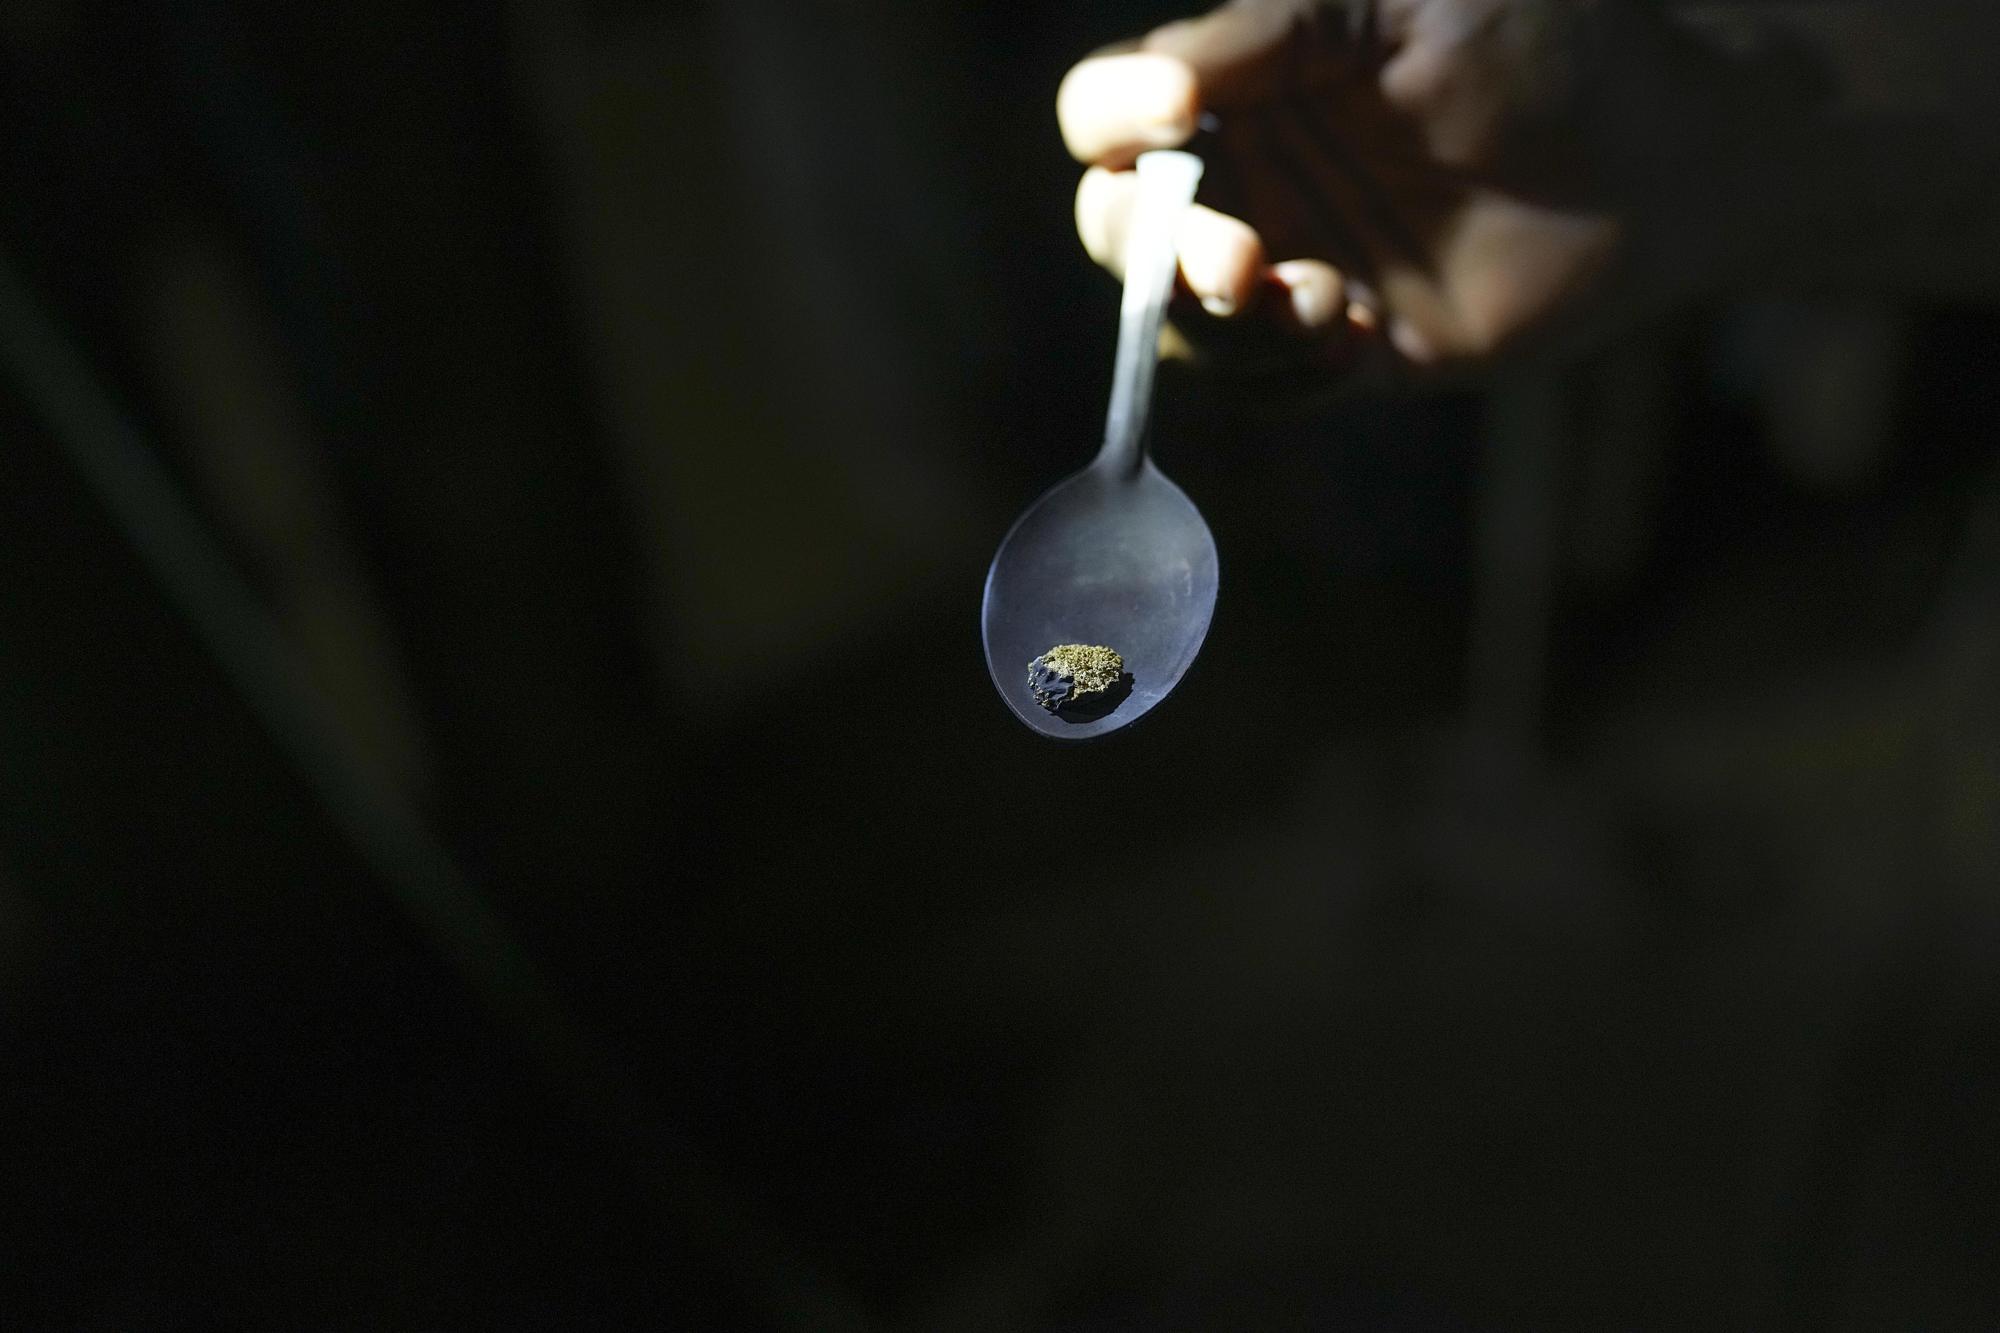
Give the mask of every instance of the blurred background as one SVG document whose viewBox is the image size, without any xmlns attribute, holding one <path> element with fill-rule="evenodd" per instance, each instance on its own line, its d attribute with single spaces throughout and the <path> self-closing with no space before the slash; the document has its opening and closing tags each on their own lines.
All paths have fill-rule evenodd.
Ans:
<svg viewBox="0 0 2000 1333">
<path fill-rule="evenodd" d="M 977 625 L 982 574 L 1011 517 L 1094 449 L 1109 377 L 1116 290 L 1075 245 L 1053 89 L 1078 55 L 1180 13 L 1159 3 L 876 6 L 853 0 L 519 0 L 506 6 L 9 0 L 0 37 L 0 1228 L 14 1328 L 989 1328 L 1990 1327 L 2000 1315 L 1996 898 L 2000 883 L 2000 322 L 1970 294 L 1751 293 L 1651 322 L 1586 357 L 1453 387 L 1368 383 L 1286 410 L 1184 373 L 1164 377 L 1156 451 L 1216 531 L 1224 588 L 1202 661 L 1145 725 L 1081 750 L 1045 745 L 1011 719 L 986 678 Z"/>
</svg>

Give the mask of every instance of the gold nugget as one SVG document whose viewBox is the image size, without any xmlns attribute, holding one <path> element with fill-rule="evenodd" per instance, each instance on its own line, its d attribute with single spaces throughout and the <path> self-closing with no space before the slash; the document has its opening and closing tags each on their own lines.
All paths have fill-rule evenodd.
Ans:
<svg viewBox="0 0 2000 1333">
<path fill-rule="evenodd" d="M 1095 696 L 1104 695 L 1118 685 L 1124 673 L 1124 664 L 1121 655 L 1107 647 L 1076 644 L 1056 645 L 1029 664 L 1029 683 L 1037 703 L 1051 711 L 1085 702 Z"/>
</svg>

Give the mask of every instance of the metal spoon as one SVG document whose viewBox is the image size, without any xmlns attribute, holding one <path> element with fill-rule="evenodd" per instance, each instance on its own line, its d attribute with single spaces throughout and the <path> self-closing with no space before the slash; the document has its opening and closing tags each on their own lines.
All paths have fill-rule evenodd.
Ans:
<svg viewBox="0 0 2000 1333">
<path fill-rule="evenodd" d="M 1001 544 L 987 575 L 982 612 L 984 641 L 990 674 L 1003 699 L 1022 722 L 1045 736 L 1068 740 L 1098 737 L 1138 720 L 1174 688 L 1195 658 L 1208 631 L 1216 598 L 1218 563 L 1213 537 L 1195 506 L 1146 456 L 1146 435 L 1160 332 L 1177 268 L 1173 231 L 1192 199 L 1203 168 L 1199 157 L 1179 151 L 1153 151 L 1138 158 L 1138 191 L 1129 225 L 1121 320 L 1105 440 L 1094 463 L 1044 494 L 1015 524 Z M 1044 709 L 1029 685 L 1029 663 L 1055 645 L 1068 643 L 1103 645 L 1122 655 L 1128 678 L 1091 708 Z"/>
</svg>

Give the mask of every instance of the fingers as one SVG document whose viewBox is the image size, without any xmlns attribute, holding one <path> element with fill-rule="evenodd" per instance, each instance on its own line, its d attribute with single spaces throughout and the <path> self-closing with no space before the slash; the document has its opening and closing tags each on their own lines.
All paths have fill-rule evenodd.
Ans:
<svg viewBox="0 0 2000 1333">
<path fill-rule="evenodd" d="M 1226 319 L 1252 303 L 1266 269 L 1264 248 L 1258 234 L 1244 222 L 1198 204 L 1187 210 L 1176 234 L 1182 280 L 1210 314 Z"/>
<path fill-rule="evenodd" d="M 1199 204 L 1189 207 L 1175 234 L 1182 280 L 1210 314 L 1226 318 L 1249 305 L 1264 278 L 1266 267 L 1262 242 L 1254 230 L 1241 221 Z M 1094 261 L 1122 275 L 1126 235 L 1137 188 L 1136 175 L 1093 167 L 1084 174 L 1076 199 L 1077 232 Z"/>
<path fill-rule="evenodd" d="M 1240 220 L 1197 204 L 1185 216 L 1176 235 L 1182 283 L 1211 316 L 1226 320 L 1260 306 L 1268 322 L 1299 336 L 1318 337 L 1337 332 L 1366 334 L 1376 326 L 1373 296 L 1325 261 L 1300 258 L 1269 265 L 1259 234 Z M 1091 167 L 1079 188 L 1076 205 L 1078 231 L 1090 256 L 1113 273 L 1122 274 L 1126 233 L 1136 192 L 1134 174 Z"/>
<path fill-rule="evenodd" d="M 1057 95 L 1058 120 L 1066 146 L 1079 161 L 1117 166 L 1128 165 L 1143 150 L 1180 145 L 1193 134 L 1201 108 L 1194 73 L 1184 62 L 1165 55 L 1131 54 L 1091 58 L 1074 67 L 1062 82 Z"/>
<path fill-rule="evenodd" d="M 1291 320 L 1302 333 L 1315 334 L 1327 332 L 1349 317 L 1350 304 L 1358 311 L 1363 307 L 1350 301 L 1343 276 L 1329 264 L 1316 260 L 1300 259 L 1281 262 L 1272 266 L 1270 272 L 1275 285 L 1286 294 Z"/>
<path fill-rule="evenodd" d="M 1124 247 L 1132 205 L 1136 195 L 1136 176 L 1128 173 L 1115 173 L 1102 167 L 1090 167 L 1079 182 L 1075 202 L 1075 222 L 1079 237 L 1092 261 L 1122 277 Z"/>
<path fill-rule="evenodd" d="M 1144 150 L 1178 145 L 1190 138 L 1205 107 L 1241 108 L 1300 79 L 1308 32 L 1324 0 L 1232 0 L 1206 16 L 1155 30 L 1134 49 L 1092 56 L 1070 71 L 1057 94 L 1058 119 L 1065 143 L 1072 154 L 1089 166 L 1076 195 L 1076 224 L 1086 249 L 1096 262 L 1120 275 L 1137 180 L 1127 169 Z M 1299 258 L 1272 266 L 1259 232 L 1231 215 L 1197 204 L 1185 216 L 1176 234 L 1182 282 L 1216 324 L 1194 319 L 1192 326 L 1206 348 L 1232 342 L 1246 351 L 1292 346 L 1294 356 L 1327 347 L 1351 348 L 1375 327 L 1374 307 L 1330 262 Z M 1311 254 L 1317 238 L 1286 234 L 1286 247 Z M 1236 318 L 1255 309 L 1254 319 Z"/>
</svg>

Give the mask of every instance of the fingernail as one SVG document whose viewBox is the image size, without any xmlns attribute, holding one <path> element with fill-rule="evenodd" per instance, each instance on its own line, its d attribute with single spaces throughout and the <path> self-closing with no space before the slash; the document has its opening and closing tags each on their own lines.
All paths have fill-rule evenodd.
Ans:
<svg viewBox="0 0 2000 1333">
<path fill-rule="evenodd" d="M 1428 363 L 1435 359 L 1435 351 L 1429 339 L 1421 333 L 1406 319 L 1391 320 L 1388 326 L 1388 338 L 1397 350 L 1411 362 Z"/>
<path fill-rule="evenodd" d="M 1349 323 L 1364 332 L 1374 332 L 1378 322 L 1374 311 L 1358 301 L 1349 301 L 1345 311 L 1345 316 Z"/>
<path fill-rule="evenodd" d="M 1228 318 L 1236 313 L 1237 303 L 1225 296 L 1214 295 L 1201 298 L 1201 305 L 1210 315 L 1220 318 Z"/>
<path fill-rule="evenodd" d="M 1331 313 L 1333 294 L 1314 267 L 1285 260 L 1271 267 L 1271 276 L 1284 288 L 1295 320 L 1302 328 L 1315 329 L 1324 324 Z"/>
</svg>

